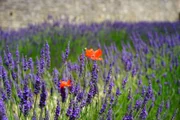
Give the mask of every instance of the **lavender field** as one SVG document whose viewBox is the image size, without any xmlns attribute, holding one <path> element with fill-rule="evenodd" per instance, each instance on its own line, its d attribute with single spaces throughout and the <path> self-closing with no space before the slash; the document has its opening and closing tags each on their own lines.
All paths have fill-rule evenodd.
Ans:
<svg viewBox="0 0 180 120">
<path fill-rule="evenodd" d="M 38 25 L 31 25 L 27 28 L 23 28 L 16 31 L 14 30 L 9 31 L 0 29 L 0 120 L 92 120 L 180 120 L 180 28 L 180 22 L 143 22 L 135 23 L 109 22 L 86 24 L 78 24 L 62 23 L 59 21 L 54 21 L 53 25 L 45 22 Z"/>
</svg>

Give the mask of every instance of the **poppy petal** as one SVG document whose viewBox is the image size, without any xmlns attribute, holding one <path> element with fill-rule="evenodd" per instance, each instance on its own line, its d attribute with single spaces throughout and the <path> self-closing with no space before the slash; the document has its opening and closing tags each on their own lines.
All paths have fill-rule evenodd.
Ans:
<svg viewBox="0 0 180 120">
<path fill-rule="evenodd" d="M 89 57 L 91 57 L 94 53 L 93 49 L 89 49 L 89 51 L 87 48 L 86 52 L 86 56 Z"/>
<path fill-rule="evenodd" d="M 102 55 L 102 51 L 103 50 L 99 49 L 95 51 L 95 57 L 100 57 Z"/>
</svg>

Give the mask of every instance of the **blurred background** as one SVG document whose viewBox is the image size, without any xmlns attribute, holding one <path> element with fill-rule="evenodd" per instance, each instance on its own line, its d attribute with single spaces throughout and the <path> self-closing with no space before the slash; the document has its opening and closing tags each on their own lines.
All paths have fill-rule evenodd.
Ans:
<svg viewBox="0 0 180 120">
<path fill-rule="evenodd" d="M 115 20 L 128 22 L 149 21 L 176 21 L 180 19 L 180 0 L 0 0 L 0 25 L 3 29 L 7 29 L 11 28 L 15 29 L 25 27 L 30 23 L 35 24 L 41 23 L 47 20 L 51 23 L 51 20 L 62 20 L 69 21 L 73 23 L 82 23 L 101 22 L 105 20 L 115 21 Z"/>
</svg>

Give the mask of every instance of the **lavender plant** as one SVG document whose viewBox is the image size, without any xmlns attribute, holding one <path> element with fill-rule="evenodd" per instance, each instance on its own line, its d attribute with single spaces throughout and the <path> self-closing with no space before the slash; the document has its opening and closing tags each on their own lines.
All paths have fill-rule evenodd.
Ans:
<svg viewBox="0 0 180 120">
<path fill-rule="evenodd" d="M 17 118 L 21 120 L 25 119 L 30 120 L 43 119 L 47 120 L 56 119 L 73 120 L 80 119 L 78 120 L 90 119 L 95 120 L 99 119 L 116 120 L 146 120 L 157 119 L 159 120 L 180 119 L 179 113 L 180 99 L 179 93 L 180 89 L 180 84 L 179 80 L 180 76 L 179 56 L 180 50 L 180 32 L 179 22 L 170 24 L 156 23 L 148 23 L 130 24 L 115 22 L 107 22 L 102 24 L 80 25 L 74 25 L 70 30 L 70 24 L 65 24 L 59 33 L 58 29 L 58 25 L 54 24 L 55 28 L 49 25 L 40 26 L 39 30 L 36 26 L 31 26 L 32 28 L 25 31 L 24 36 L 19 33 L 15 39 L 11 31 L 7 36 L 7 31 L 1 31 L 0 40 L 6 39 L 7 43 L 11 37 L 13 41 L 19 38 L 24 39 L 37 39 L 35 34 L 44 29 L 53 29 L 40 37 L 48 40 L 39 48 L 35 49 L 41 54 L 34 56 L 30 53 L 24 54 L 16 48 L 16 52 L 11 52 L 8 47 L 4 50 L 0 59 L 0 119 L 4 120 Z M 73 41 L 77 43 L 73 46 L 73 42 L 68 42 L 68 44 L 61 44 L 63 51 L 58 51 L 58 55 L 53 54 L 53 49 L 58 49 L 52 45 L 57 43 L 56 38 L 61 33 L 65 39 L 70 33 L 73 39 L 82 35 L 83 38 L 94 39 L 99 37 L 102 28 L 107 29 L 104 33 L 110 33 L 110 31 L 115 31 L 112 35 L 114 39 L 120 39 L 118 33 L 121 28 L 125 29 L 129 37 L 124 41 L 120 41 L 114 40 L 115 44 L 107 45 L 98 44 L 93 46 L 93 40 L 89 41 L 90 48 L 85 49 L 82 47 L 78 52 L 78 56 L 72 56 L 76 51 L 77 44 L 81 44 L 78 40 Z M 98 45 L 99 49 L 95 50 L 91 49 L 91 47 L 97 48 Z M 162 30 L 164 32 L 157 32 L 156 29 Z M 104 38 L 105 41 L 111 37 Z M 39 44 L 37 40 L 34 44 Z M 172 29 L 175 25 L 176 30 Z M 88 33 L 92 30 L 93 34 Z M 24 47 L 18 45 L 21 49 Z M 56 61 L 57 66 L 54 65 Z M 143 26 L 146 26 L 143 30 Z"/>
</svg>

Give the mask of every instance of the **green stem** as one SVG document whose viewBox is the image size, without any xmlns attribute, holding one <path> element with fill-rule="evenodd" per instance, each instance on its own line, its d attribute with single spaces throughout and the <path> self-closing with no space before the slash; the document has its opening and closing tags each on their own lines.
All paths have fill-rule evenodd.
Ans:
<svg viewBox="0 0 180 120">
<path fill-rule="evenodd" d="M 33 117 L 34 115 L 36 106 L 37 96 L 36 94 L 35 101 L 33 111 Z"/>
<path fill-rule="evenodd" d="M 43 108 L 41 108 L 41 110 L 39 120 L 43 120 L 42 116 L 43 112 Z"/>
</svg>

